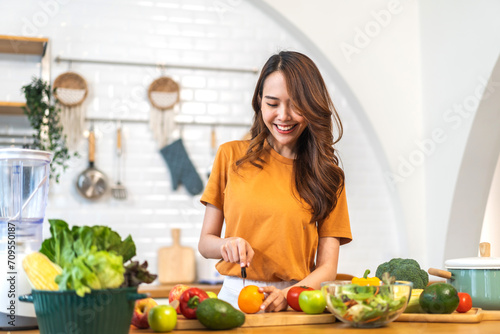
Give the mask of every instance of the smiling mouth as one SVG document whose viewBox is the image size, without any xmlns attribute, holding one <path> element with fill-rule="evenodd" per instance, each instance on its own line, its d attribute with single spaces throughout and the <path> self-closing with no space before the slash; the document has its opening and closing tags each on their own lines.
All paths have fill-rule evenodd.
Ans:
<svg viewBox="0 0 500 334">
<path fill-rule="evenodd" d="M 291 132 L 296 128 L 297 124 L 293 125 L 289 125 L 285 126 L 275 124 L 275 126 L 278 132 L 283 134 L 287 134 Z"/>
</svg>

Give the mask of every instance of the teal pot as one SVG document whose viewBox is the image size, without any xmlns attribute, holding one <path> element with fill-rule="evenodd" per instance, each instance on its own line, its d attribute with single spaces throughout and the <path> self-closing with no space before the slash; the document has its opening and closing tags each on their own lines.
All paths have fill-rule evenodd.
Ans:
<svg viewBox="0 0 500 334">
<path fill-rule="evenodd" d="M 95 334 L 128 334 L 136 299 L 147 298 L 147 295 L 138 293 L 136 286 L 127 288 L 95 290 L 83 297 L 78 297 L 74 291 L 54 291 L 32 290 L 32 294 L 19 296 L 20 301 L 34 303 L 35 312 L 41 334 L 66 333 Z"/>
<path fill-rule="evenodd" d="M 441 277 L 446 278 L 448 283 L 455 287 L 460 292 L 466 292 L 472 297 L 473 307 L 481 308 L 485 310 L 500 310 L 500 258 L 489 257 L 489 244 L 486 245 L 482 244 L 480 248 L 482 257 L 473 257 L 449 260 L 445 261 L 445 265 L 446 271 L 433 269 L 429 269 L 429 273 Z"/>
</svg>

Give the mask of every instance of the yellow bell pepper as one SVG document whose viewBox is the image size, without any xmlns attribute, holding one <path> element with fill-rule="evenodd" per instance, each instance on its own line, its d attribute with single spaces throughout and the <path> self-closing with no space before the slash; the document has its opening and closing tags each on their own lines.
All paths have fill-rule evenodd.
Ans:
<svg viewBox="0 0 500 334">
<path fill-rule="evenodd" d="M 351 282 L 352 284 L 356 284 L 362 286 L 379 286 L 381 282 L 379 278 L 377 277 L 370 277 L 369 279 L 368 275 L 370 271 L 371 270 L 367 269 L 364 274 L 362 278 L 354 277 Z"/>
</svg>

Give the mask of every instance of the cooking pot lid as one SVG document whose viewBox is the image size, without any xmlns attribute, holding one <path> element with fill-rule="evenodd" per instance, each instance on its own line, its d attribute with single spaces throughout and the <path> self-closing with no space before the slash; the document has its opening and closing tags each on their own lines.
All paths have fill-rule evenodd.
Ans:
<svg viewBox="0 0 500 334">
<path fill-rule="evenodd" d="M 445 261 L 445 265 L 446 269 L 500 269 L 500 258 L 490 257 L 470 257 L 466 258 L 454 259 Z"/>
</svg>

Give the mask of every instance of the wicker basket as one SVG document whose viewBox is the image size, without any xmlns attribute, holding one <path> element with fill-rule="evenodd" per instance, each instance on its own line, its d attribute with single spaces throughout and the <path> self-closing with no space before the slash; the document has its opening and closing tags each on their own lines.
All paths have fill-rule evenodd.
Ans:
<svg viewBox="0 0 500 334">
<path fill-rule="evenodd" d="M 74 291 L 52 291 L 32 290 L 32 294 L 20 296 L 21 301 L 34 303 L 35 311 L 39 328 L 41 334 L 68 333 L 93 334 L 128 334 L 136 299 L 146 298 L 147 294 L 138 294 L 136 286 L 128 288 L 94 290 L 83 297 L 79 297 Z"/>
<path fill-rule="evenodd" d="M 88 94 L 88 90 L 87 83 L 83 77 L 76 73 L 72 72 L 67 72 L 58 76 L 54 81 L 53 86 L 55 90 L 55 95 L 59 103 L 67 107 L 72 107 L 77 106 L 83 103 Z"/>
<path fill-rule="evenodd" d="M 153 106 L 155 108 L 159 110 L 165 110 L 173 108 L 175 104 L 179 101 L 180 89 L 178 84 L 172 79 L 168 77 L 160 77 L 152 82 L 149 87 L 148 92 L 148 98 Z"/>
</svg>

